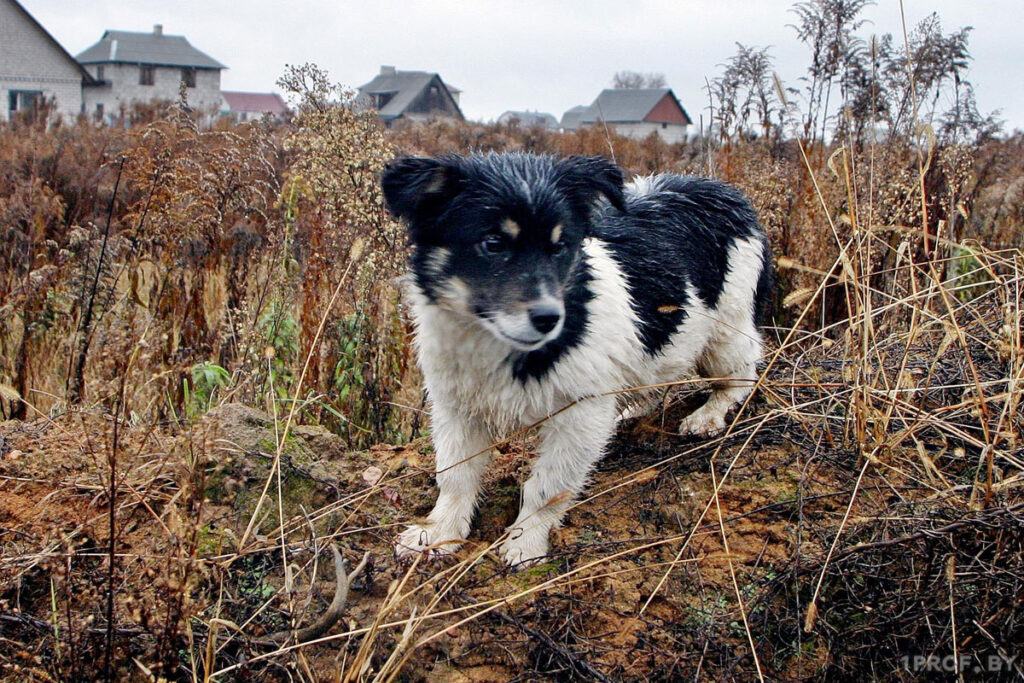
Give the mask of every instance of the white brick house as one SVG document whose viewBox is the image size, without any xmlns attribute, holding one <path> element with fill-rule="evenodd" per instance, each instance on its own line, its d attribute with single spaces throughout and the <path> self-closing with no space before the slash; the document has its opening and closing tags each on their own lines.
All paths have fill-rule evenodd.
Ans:
<svg viewBox="0 0 1024 683">
<path fill-rule="evenodd" d="M 15 112 L 33 110 L 42 99 L 53 99 L 57 114 L 67 119 L 77 117 L 83 110 L 83 86 L 89 86 L 94 80 L 71 56 L 16 0 L 0 0 L 0 121 L 8 121 Z"/>
<path fill-rule="evenodd" d="M 152 33 L 145 33 L 107 30 L 99 42 L 79 54 L 76 58 L 99 84 L 84 91 L 84 106 L 87 113 L 99 120 L 113 120 L 135 103 L 145 103 L 157 100 L 177 100 L 181 83 L 186 84 L 189 107 L 213 116 L 220 110 L 222 101 L 220 86 L 221 71 L 225 66 L 194 47 L 183 36 L 165 35 L 161 25 L 156 25 Z"/>
</svg>

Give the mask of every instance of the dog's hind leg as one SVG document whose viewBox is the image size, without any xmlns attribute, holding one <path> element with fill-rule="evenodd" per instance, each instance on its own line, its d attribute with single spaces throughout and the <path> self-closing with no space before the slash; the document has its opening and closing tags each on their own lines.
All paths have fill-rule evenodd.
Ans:
<svg viewBox="0 0 1024 683">
<path fill-rule="evenodd" d="M 481 421 L 463 416 L 446 406 L 435 405 L 432 411 L 432 435 L 436 456 L 436 477 L 439 493 L 435 506 L 424 524 L 411 526 L 401 533 L 396 543 L 396 555 L 406 557 L 428 550 L 433 554 L 447 554 L 456 551 L 469 533 L 480 487 L 480 479 L 491 458 L 491 436 Z"/>
<path fill-rule="evenodd" d="M 599 460 L 615 426 L 616 404 L 614 397 L 605 396 L 582 400 L 577 404 L 549 418 L 540 428 L 540 454 L 523 488 L 521 509 L 516 521 L 508 528 L 508 537 L 501 547 L 502 556 L 508 564 L 521 567 L 530 565 L 547 554 L 549 546 L 549 531 L 560 524 L 565 513 L 582 490 L 595 463 Z"/>
<path fill-rule="evenodd" d="M 747 329 L 739 330 L 727 340 L 723 339 L 711 343 L 698 365 L 701 375 L 711 379 L 712 393 L 706 402 L 681 421 L 679 432 L 685 435 L 709 436 L 725 429 L 727 412 L 735 405 L 745 400 L 752 390 L 758 376 L 756 365 L 761 356 L 762 346 L 759 334 L 751 322 Z"/>
</svg>

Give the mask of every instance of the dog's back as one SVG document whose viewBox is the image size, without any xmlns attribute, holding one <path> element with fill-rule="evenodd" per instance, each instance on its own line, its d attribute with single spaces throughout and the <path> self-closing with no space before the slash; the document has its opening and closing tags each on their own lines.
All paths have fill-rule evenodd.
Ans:
<svg viewBox="0 0 1024 683">
<path fill-rule="evenodd" d="M 723 377 L 737 358 L 759 357 L 761 341 L 758 326 L 771 297 L 772 284 L 769 245 L 752 209 L 740 192 L 722 182 L 675 175 L 661 175 L 638 179 L 625 186 L 625 212 L 606 206 L 595 220 L 594 240 L 604 245 L 626 282 L 626 293 L 636 316 L 634 327 L 643 354 L 635 381 L 653 383 L 670 381 L 696 370 L 709 377 Z"/>
<path fill-rule="evenodd" d="M 757 325 L 768 304 L 772 287 L 770 252 L 764 233 L 750 204 L 742 194 L 731 186 L 715 180 L 667 174 L 639 178 L 626 185 L 624 195 L 626 211 L 620 212 L 607 205 L 595 221 L 594 237 L 607 243 L 629 279 L 631 296 L 644 325 L 640 333 L 648 350 L 655 350 L 672 332 L 679 316 L 655 315 L 657 308 L 685 302 L 687 298 L 686 282 L 694 286 L 704 306 L 714 309 L 722 292 L 727 272 L 750 267 L 734 275 L 746 282 L 752 277 L 756 283 L 754 294 L 754 314 Z M 751 264 L 731 262 L 729 249 L 743 240 L 752 241 L 761 257 Z"/>
</svg>

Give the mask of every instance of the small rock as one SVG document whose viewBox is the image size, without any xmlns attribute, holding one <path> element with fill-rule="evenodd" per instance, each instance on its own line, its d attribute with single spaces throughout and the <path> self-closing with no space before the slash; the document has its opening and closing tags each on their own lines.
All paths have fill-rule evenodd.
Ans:
<svg viewBox="0 0 1024 683">
<path fill-rule="evenodd" d="M 363 480 L 370 486 L 374 486 L 384 477 L 384 473 L 382 469 L 376 466 L 370 466 L 365 469 L 362 474 Z"/>
</svg>

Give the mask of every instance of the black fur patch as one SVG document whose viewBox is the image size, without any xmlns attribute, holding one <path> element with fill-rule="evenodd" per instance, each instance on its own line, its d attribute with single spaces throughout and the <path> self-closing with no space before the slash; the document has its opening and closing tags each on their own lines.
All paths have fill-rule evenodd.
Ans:
<svg viewBox="0 0 1024 683">
<path fill-rule="evenodd" d="M 706 308 L 716 307 L 728 269 L 728 251 L 734 240 L 762 234 L 753 209 L 738 190 L 718 181 L 680 176 L 660 176 L 650 194 L 626 194 L 626 212 L 608 207 L 596 221 L 594 235 L 605 242 L 625 275 L 632 302 L 639 319 L 638 332 L 645 349 L 652 354 L 659 352 L 685 319 L 688 301 L 687 286 L 691 283 Z M 770 295 L 767 288 L 762 296 Z"/>
</svg>

